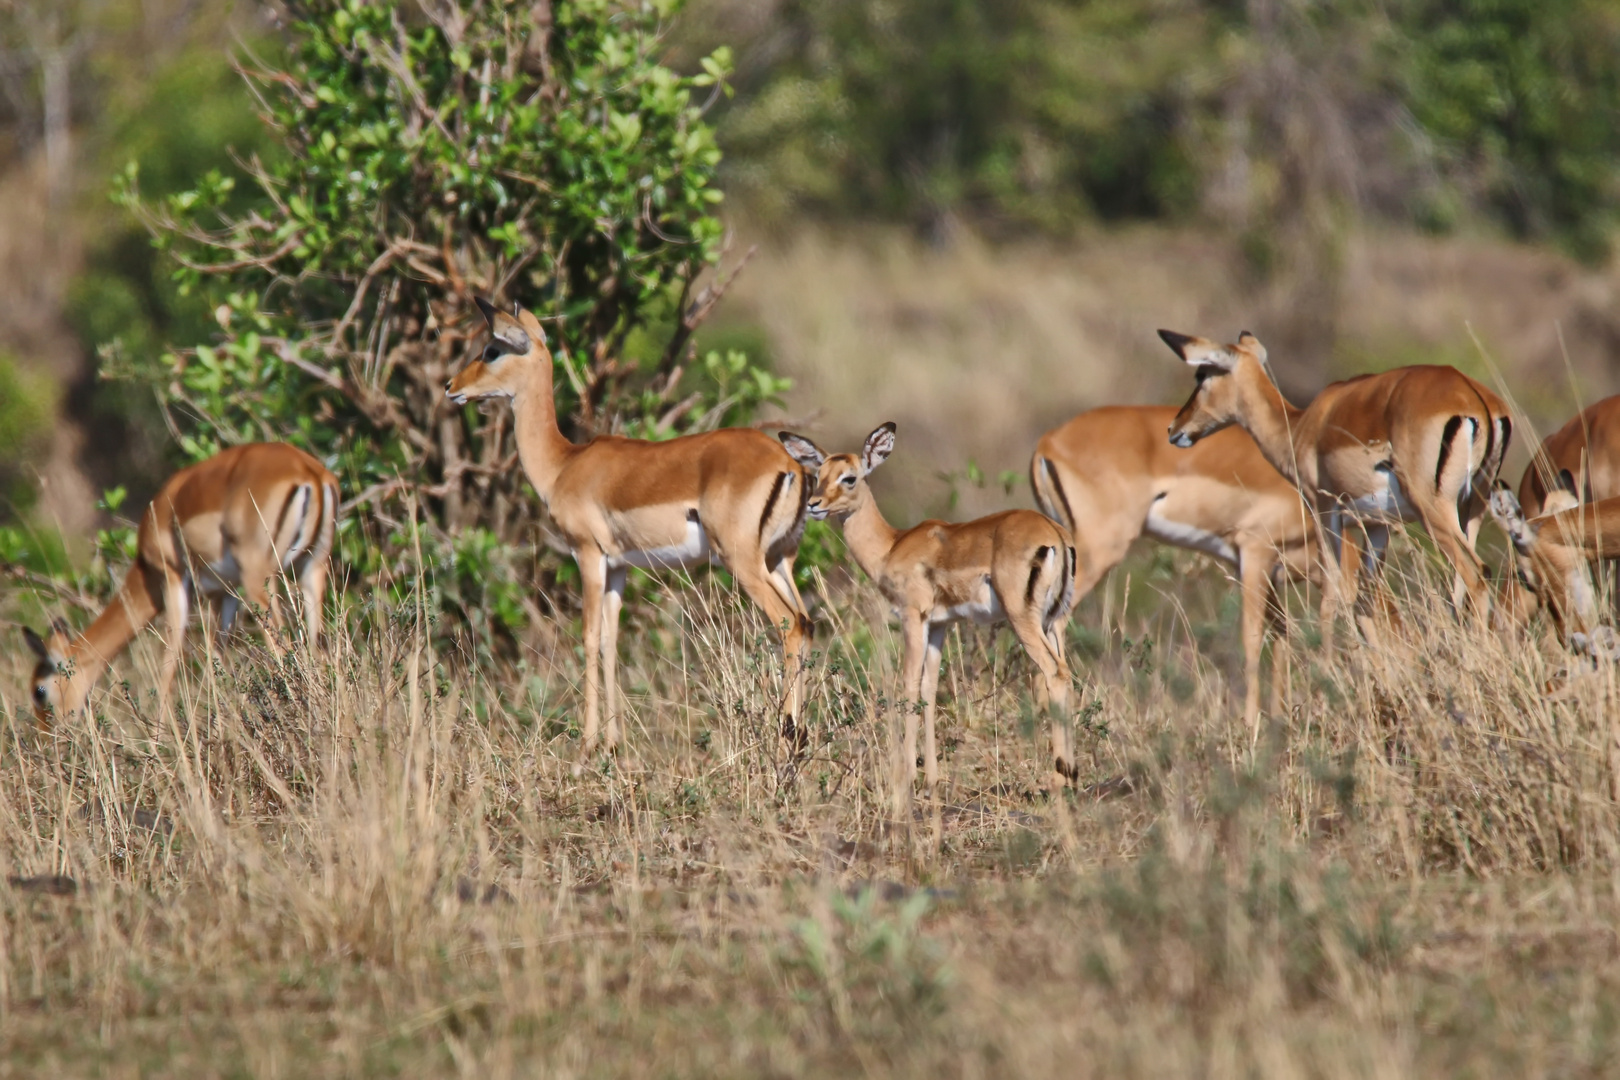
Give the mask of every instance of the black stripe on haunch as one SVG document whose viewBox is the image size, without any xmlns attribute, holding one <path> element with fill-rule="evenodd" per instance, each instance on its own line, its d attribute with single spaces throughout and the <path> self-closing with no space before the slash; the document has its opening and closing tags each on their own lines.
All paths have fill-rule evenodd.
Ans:
<svg viewBox="0 0 1620 1080">
<path fill-rule="evenodd" d="M 758 528 L 758 535 L 763 538 L 771 515 L 780 496 L 784 483 L 790 480 L 792 473 L 783 472 L 777 474 L 765 505 Z"/>
<path fill-rule="evenodd" d="M 1077 524 L 1070 504 L 1055 468 L 1049 459 L 1042 458 L 1041 463 L 1060 501 L 1066 519 L 1063 523 L 1072 533 L 1077 531 Z"/>
<path fill-rule="evenodd" d="M 1442 482 L 1442 475 L 1452 451 L 1452 445 L 1461 426 L 1464 417 L 1455 415 L 1448 419 L 1443 430 L 1441 444 L 1435 476 L 1435 484 L 1438 491 Z"/>
<path fill-rule="evenodd" d="M 1047 553 L 1052 549 L 1048 546 L 1042 545 L 1036 549 L 1030 574 L 1026 589 L 1026 604 L 1033 603 L 1035 591 L 1042 566 Z"/>
</svg>

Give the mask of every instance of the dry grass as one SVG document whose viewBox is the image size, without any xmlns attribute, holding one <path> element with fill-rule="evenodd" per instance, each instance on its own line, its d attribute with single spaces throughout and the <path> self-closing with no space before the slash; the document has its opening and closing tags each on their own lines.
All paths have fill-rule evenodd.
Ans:
<svg viewBox="0 0 1620 1080">
<path fill-rule="evenodd" d="M 771 716 L 781 675 L 761 625 L 712 575 L 636 604 L 623 674 L 633 713 L 629 753 L 570 778 L 579 663 L 571 648 L 495 675 L 437 651 L 421 610 L 405 604 L 376 629 L 350 631 L 321 662 L 279 661 L 257 646 L 217 658 L 200 649 L 173 714 L 151 714 L 149 641 L 101 696 L 97 719 L 39 741 L 21 719 L 6 725 L 0 770 L 0 850 L 13 885 L 0 890 L 0 1075 L 658 1075 L 1559 1076 L 1609 1071 L 1616 1043 L 1619 812 L 1611 790 L 1620 691 L 1611 668 L 1573 681 L 1556 700 L 1539 690 L 1565 659 L 1539 643 L 1508 643 L 1457 625 L 1409 543 L 1395 578 L 1413 640 L 1384 652 L 1361 646 L 1322 656 L 1307 625 L 1295 634 L 1288 706 L 1256 746 L 1234 720 L 1235 600 L 1219 575 L 1192 556 L 1166 552 L 1134 562 L 1082 608 L 1074 638 L 1085 791 L 1047 800 L 1023 660 L 1008 635 L 953 635 L 942 711 L 947 791 L 904 824 L 887 821 L 895 639 L 869 586 L 833 583 L 820 614 L 811 753 L 793 772 L 777 761 Z M 6 715 L 21 711 L 22 657 L 0 681 Z M 71 876 L 77 891 L 53 896 L 46 874 Z"/>
</svg>

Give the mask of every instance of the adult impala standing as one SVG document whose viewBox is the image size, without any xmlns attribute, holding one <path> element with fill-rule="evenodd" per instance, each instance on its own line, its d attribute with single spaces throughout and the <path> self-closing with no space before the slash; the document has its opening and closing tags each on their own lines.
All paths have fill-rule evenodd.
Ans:
<svg viewBox="0 0 1620 1080">
<path fill-rule="evenodd" d="M 1070 530 L 1078 553 L 1074 602 L 1082 600 L 1140 536 L 1211 555 L 1236 570 L 1242 594 L 1241 624 L 1246 676 L 1244 719 L 1258 731 L 1260 704 L 1259 676 L 1265 624 L 1282 618 L 1278 588 L 1284 575 L 1297 579 L 1317 576 L 1312 516 L 1293 485 L 1265 460 L 1251 436 L 1235 428 L 1214 433 L 1187 450 L 1170 445 L 1163 434 L 1177 413 L 1174 407 L 1116 406 L 1088 410 L 1040 438 L 1030 464 L 1031 486 L 1042 510 Z M 1273 699 L 1277 697 L 1281 664 L 1273 660 Z"/>
<path fill-rule="evenodd" d="M 338 488 L 335 476 L 306 452 L 281 442 L 235 446 L 175 474 L 162 486 L 139 522 L 136 559 L 114 600 L 81 635 L 72 635 L 58 622 L 45 639 L 25 628 L 25 638 L 39 660 L 31 683 L 35 717 L 42 724 L 81 710 L 92 685 L 111 662 L 159 613 L 166 617 L 167 632 L 159 686 L 160 701 L 167 702 L 178 665 L 190 608 L 197 596 L 221 598 L 221 633 L 230 630 L 239 608 L 238 587 L 248 602 L 268 607 L 275 626 L 281 626 L 280 605 L 271 580 L 285 570 L 296 576 L 303 603 L 308 639 L 313 647 L 321 632 L 321 613 L 338 510 Z"/>
<path fill-rule="evenodd" d="M 620 733 L 616 678 L 616 640 L 628 567 L 679 568 L 720 560 L 781 634 L 789 679 L 782 711 L 783 736 L 791 736 L 802 717 L 809 623 L 791 572 L 805 520 L 808 485 L 804 470 L 770 437 L 754 429 L 724 429 L 657 442 L 607 435 L 574 445 L 560 431 L 555 412 L 552 357 L 536 316 L 520 308 L 511 316 L 478 299 L 492 336 L 488 346 L 449 381 L 446 394 L 457 403 L 500 396 L 512 400 L 519 458 L 527 476 L 574 553 L 582 577 L 586 675 L 583 750 L 588 756 L 598 744 L 601 682 L 606 681 L 606 746 L 616 746 Z"/>
<path fill-rule="evenodd" d="M 1269 375 L 1264 346 L 1246 330 L 1230 345 L 1160 329 L 1160 337 L 1197 373 L 1197 388 L 1169 426 L 1170 441 L 1186 447 L 1234 423 L 1249 431 L 1270 464 L 1294 483 L 1317 517 L 1326 561 L 1337 564 L 1338 602 L 1354 609 L 1360 572 L 1379 572 L 1391 524 L 1415 520 L 1421 523 L 1456 571 L 1455 604 L 1470 604 L 1482 622 L 1489 612 L 1489 584 L 1474 545 L 1488 495 L 1512 436 L 1507 407 L 1492 391 L 1450 367 L 1420 364 L 1330 384 L 1303 411 L 1286 401 Z M 1363 559 L 1355 533 L 1364 529 L 1369 548 Z"/>
</svg>

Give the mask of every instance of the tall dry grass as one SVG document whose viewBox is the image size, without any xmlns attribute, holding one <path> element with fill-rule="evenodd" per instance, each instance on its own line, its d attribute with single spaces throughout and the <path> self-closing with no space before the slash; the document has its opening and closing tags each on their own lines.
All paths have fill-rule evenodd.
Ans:
<svg viewBox="0 0 1620 1080">
<path fill-rule="evenodd" d="M 1568 659 L 1546 642 L 1502 640 L 1454 619 L 1418 546 L 1406 544 L 1392 576 L 1410 638 L 1382 650 L 1362 645 L 1323 655 L 1307 621 L 1293 635 L 1286 704 L 1257 742 L 1237 718 L 1235 603 L 1222 576 L 1183 553 L 1134 560 L 1081 609 L 1074 635 L 1082 791 L 1049 800 L 1026 663 L 1009 634 L 953 633 L 941 686 L 945 789 L 907 821 L 890 821 L 896 642 L 877 594 L 858 581 L 823 584 L 810 749 L 800 763 L 778 761 L 773 717 L 782 677 L 767 628 L 714 574 L 643 598 L 624 636 L 629 749 L 572 778 L 580 661 L 572 627 L 557 627 L 560 647 L 507 671 L 478 670 L 445 645 L 422 605 L 351 612 L 327 655 L 276 654 L 254 639 L 223 655 L 200 643 L 173 711 L 154 710 L 149 641 L 102 688 L 95 719 L 40 738 L 22 714 L 24 661 L 13 653 L 1 682 L 0 853 L 12 882 L 0 891 L 0 1073 L 20 1075 L 990 1075 L 1226 1076 L 1571 1075 L 1607 1071 L 1617 1035 L 1614 714 L 1620 699 L 1611 668 L 1565 679 L 1556 698 L 1541 691 Z"/>
</svg>

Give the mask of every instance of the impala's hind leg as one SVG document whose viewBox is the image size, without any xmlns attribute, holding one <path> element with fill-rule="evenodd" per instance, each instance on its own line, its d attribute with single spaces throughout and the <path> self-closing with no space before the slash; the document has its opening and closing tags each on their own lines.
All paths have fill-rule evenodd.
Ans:
<svg viewBox="0 0 1620 1080">
<path fill-rule="evenodd" d="M 943 642 L 947 631 L 947 623 L 934 623 L 929 625 L 922 664 L 919 697 L 923 704 L 924 736 L 925 786 L 931 797 L 937 786 L 939 777 L 935 730 L 937 692 L 941 663 Z"/>
<path fill-rule="evenodd" d="M 1070 747 L 1068 728 L 1068 707 L 1072 677 L 1061 644 L 1061 626 L 1050 631 L 1043 626 L 1040 614 L 1032 605 L 1015 611 L 1009 609 L 1009 624 L 1037 669 L 1035 692 L 1037 709 L 1046 716 L 1050 725 L 1052 767 L 1063 783 L 1074 780 L 1076 768 Z"/>
<path fill-rule="evenodd" d="M 803 714 L 803 690 L 809 650 L 809 621 L 790 579 L 785 583 L 765 566 L 763 554 L 756 551 L 751 558 L 742 557 L 728 563 L 738 584 L 755 604 L 761 609 L 774 630 L 780 635 L 783 648 L 786 686 L 780 717 L 782 736 L 796 749 L 807 740 L 806 718 Z"/>
</svg>

